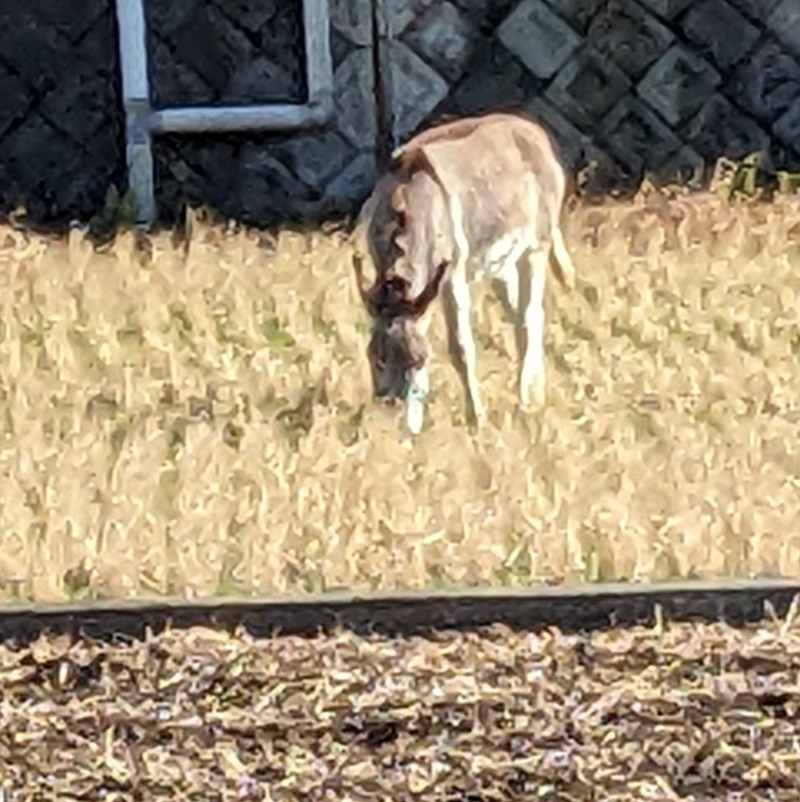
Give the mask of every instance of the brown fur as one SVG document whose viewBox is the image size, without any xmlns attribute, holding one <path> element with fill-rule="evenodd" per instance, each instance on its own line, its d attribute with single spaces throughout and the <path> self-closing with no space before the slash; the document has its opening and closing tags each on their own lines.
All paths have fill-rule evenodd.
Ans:
<svg viewBox="0 0 800 802">
<path fill-rule="evenodd" d="M 560 233 L 560 216 L 566 190 L 566 177 L 547 132 L 529 119 L 509 113 L 495 113 L 455 120 L 420 133 L 394 152 L 392 168 L 380 180 L 362 209 L 356 235 L 359 289 L 375 321 L 371 352 L 382 351 L 374 340 L 398 336 L 409 327 L 391 324 L 399 316 L 419 320 L 415 330 L 423 336 L 428 324 L 427 308 L 444 277 L 450 286 L 468 284 L 467 265 L 505 257 L 496 248 L 515 247 L 505 237 L 521 238 L 522 247 L 548 253 L 550 265 L 561 285 L 572 286 L 575 272 Z M 360 269 L 365 252 L 376 269 L 371 287 Z M 409 363 L 386 366 L 396 374 L 392 386 L 400 387 L 399 372 L 409 373 Z M 462 301 L 450 300 L 450 308 L 468 303 L 462 290 L 457 290 Z M 403 356 L 397 358 L 408 361 L 408 355 L 399 347 L 383 349 Z M 463 320 L 457 340 L 464 341 Z M 478 394 L 471 379 L 471 395 Z"/>
</svg>

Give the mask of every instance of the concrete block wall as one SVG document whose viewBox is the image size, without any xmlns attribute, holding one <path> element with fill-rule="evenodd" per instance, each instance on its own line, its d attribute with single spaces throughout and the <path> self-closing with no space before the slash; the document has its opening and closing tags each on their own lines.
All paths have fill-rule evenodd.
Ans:
<svg viewBox="0 0 800 802">
<path fill-rule="evenodd" d="M 184 203 L 205 203 L 232 217 L 258 224 L 323 217 L 355 210 L 375 181 L 380 152 L 445 117 L 513 106 L 525 108 L 551 128 L 570 167 L 577 171 L 591 161 L 600 164 L 609 189 L 652 171 L 665 177 L 685 175 L 723 155 L 736 159 L 757 149 L 768 153 L 775 168 L 800 168 L 800 2 L 796 0 L 330 0 L 332 54 L 335 74 L 335 119 L 323 129 L 279 134 L 159 136 L 155 145 L 157 197 L 160 217 L 168 222 Z M 124 188 L 125 150 L 115 15 L 113 0 L 27 0 L 0 8 L 0 212 L 24 202 L 35 222 L 59 222 L 87 218 L 101 209 L 109 185 Z M 302 101 L 305 93 L 300 3 L 290 0 L 147 0 L 150 72 L 155 103 L 163 106 Z M 377 106 L 375 64 L 387 108 Z"/>
</svg>

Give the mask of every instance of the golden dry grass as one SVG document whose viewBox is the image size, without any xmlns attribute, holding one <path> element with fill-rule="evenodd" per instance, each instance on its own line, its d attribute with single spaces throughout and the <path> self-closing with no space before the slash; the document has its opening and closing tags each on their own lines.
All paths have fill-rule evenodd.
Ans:
<svg viewBox="0 0 800 802">
<path fill-rule="evenodd" d="M 492 424 L 475 437 L 465 429 L 461 388 L 445 354 L 440 310 L 434 323 L 433 395 L 426 428 L 415 442 L 401 432 L 398 414 L 372 405 L 365 357 L 366 321 L 352 279 L 345 237 L 282 231 L 272 247 L 255 232 L 199 226 L 186 257 L 165 232 L 152 238 L 152 258 L 138 256 L 131 234 L 121 233 L 109 248 L 95 250 L 79 232 L 59 241 L 9 228 L 0 230 L 0 472 L 0 595 L 52 600 L 86 596 L 306 591 L 340 587 L 356 588 L 707 575 L 800 574 L 797 358 L 800 351 L 800 201 L 787 197 L 768 205 L 727 206 L 710 197 L 665 201 L 658 196 L 629 204 L 575 209 L 564 226 L 579 275 L 578 289 L 569 295 L 551 280 L 548 292 L 548 402 L 542 413 L 515 419 L 513 331 L 494 295 L 481 289 L 476 296 L 479 367 Z"/>
</svg>

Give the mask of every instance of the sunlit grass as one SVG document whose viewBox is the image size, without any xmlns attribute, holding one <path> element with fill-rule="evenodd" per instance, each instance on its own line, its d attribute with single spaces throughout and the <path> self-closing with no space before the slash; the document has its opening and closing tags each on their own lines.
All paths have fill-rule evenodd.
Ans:
<svg viewBox="0 0 800 802">
<path fill-rule="evenodd" d="M 475 437 L 465 428 L 461 388 L 445 354 L 442 318 L 436 309 L 432 401 L 426 428 L 415 442 L 403 434 L 398 415 L 371 404 L 365 351 L 367 321 L 353 284 L 346 237 L 282 231 L 273 249 L 254 232 L 198 226 L 186 256 L 165 233 L 152 237 L 152 257 L 141 256 L 127 232 L 99 252 L 77 231 L 62 241 L 0 228 L 0 596 L 57 600 L 69 597 L 315 591 L 333 588 L 403 587 L 672 577 L 690 575 L 800 574 L 800 488 L 798 451 L 800 322 L 800 202 L 786 197 L 771 205 L 725 206 L 710 198 L 577 209 L 565 225 L 580 280 L 571 295 L 552 280 L 548 290 L 548 406 L 525 419 L 514 418 L 514 334 L 493 294 L 477 290 L 474 321 L 480 337 L 479 366 L 491 425 Z"/>
</svg>

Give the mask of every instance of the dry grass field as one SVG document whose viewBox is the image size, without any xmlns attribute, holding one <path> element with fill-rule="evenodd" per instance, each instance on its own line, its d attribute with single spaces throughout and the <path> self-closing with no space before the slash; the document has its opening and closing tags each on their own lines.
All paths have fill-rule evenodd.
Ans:
<svg viewBox="0 0 800 802">
<path fill-rule="evenodd" d="M 578 289 L 568 294 L 551 280 L 547 300 L 548 399 L 546 409 L 523 418 L 515 416 L 513 332 L 492 292 L 476 294 L 479 366 L 492 424 L 475 436 L 464 426 L 462 390 L 445 354 L 441 313 L 434 322 L 433 394 L 426 427 L 415 441 L 402 432 L 399 412 L 372 405 L 365 357 L 367 322 L 353 283 L 346 235 L 283 231 L 275 236 L 198 224 L 187 253 L 166 232 L 152 236 L 150 253 L 138 253 L 130 232 L 97 249 L 78 231 L 60 240 L 9 227 L 0 228 L 0 597 L 44 600 L 131 595 L 302 592 L 347 587 L 351 589 L 758 574 L 800 575 L 800 471 L 798 429 L 800 422 L 800 198 L 787 196 L 768 204 L 728 205 L 711 196 L 666 198 L 656 194 L 633 202 L 574 208 L 564 226 L 579 276 Z"/>
</svg>

